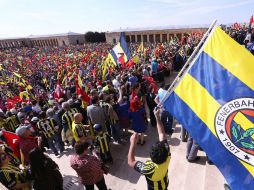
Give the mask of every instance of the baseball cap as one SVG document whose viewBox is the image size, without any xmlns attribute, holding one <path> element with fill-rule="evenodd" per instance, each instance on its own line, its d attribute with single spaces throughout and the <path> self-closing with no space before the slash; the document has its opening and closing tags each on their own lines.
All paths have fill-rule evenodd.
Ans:
<svg viewBox="0 0 254 190">
<path fill-rule="evenodd" d="M 38 117 L 34 117 L 30 120 L 33 122 L 38 122 L 39 121 Z"/>
<path fill-rule="evenodd" d="M 22 136 L 30 127 L 26 125 L 24 125 L 19 127 L 18 127 L 15 132 L 17 134 L 15 135 Z"/>
</svg>

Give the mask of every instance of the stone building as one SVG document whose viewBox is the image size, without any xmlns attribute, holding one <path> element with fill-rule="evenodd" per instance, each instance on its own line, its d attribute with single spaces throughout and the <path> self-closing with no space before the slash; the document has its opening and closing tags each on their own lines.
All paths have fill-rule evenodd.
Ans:
<svg viewBox="0 0 254 190">
<path fill-rule="evenodd" d="M 208 29 L 209 25 L 196 25 L 194 26 L 178 26 L 164 27 L 150 28 L 130 29 L 123 29 L 106 33 L 106 42 L 109 43 L 114 43 L 118 42 L 120 37 L 120 33 L 123 32 L 125 33 L 126 41 L 129 42 L 169 42 L 172 36 L 173 37 L 176 35 L 180 40 L 184 34 L 185 35 L 189 34 L 193 32 L 204 32 Z"/>
<path fill-rule="evenodd" d="M 86 35 L 77 33 L 70 32 L 68 33 L 59 34 L 47 35 L 32 35 L 26 38 L 14 38 L 4 39 L 0 39 L 0 48 L 22 47 L 38 47 L 57 46 L 69 45 L 84 44 L 85 42 L 85 36 Z"/>
</svg>

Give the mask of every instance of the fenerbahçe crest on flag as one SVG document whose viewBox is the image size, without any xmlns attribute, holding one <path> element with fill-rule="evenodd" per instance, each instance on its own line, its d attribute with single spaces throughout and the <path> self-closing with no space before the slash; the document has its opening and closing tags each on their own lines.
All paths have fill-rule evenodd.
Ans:
<svg viewBox="0 0 254 190">
<path fill-rule="evenodd" d="M 205 151 L 211 161 L 212 160 L 226 179 L 232 190 L 254 190 L 254 90 L 254 56 L 243 47 L 236 42 L 218 27 L 215 27 L 209 36 L 190 67 L 179 82 L 173 91 L 165 101 L 163 105 L 183 126 Z"/>
</svg>

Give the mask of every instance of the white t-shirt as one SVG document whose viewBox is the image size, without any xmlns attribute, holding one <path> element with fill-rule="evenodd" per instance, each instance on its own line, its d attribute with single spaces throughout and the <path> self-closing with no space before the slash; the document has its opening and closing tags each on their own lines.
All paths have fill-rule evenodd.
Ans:
<svg viewBox="0 0 254 190">
<path fill-rule="evenodd" d="M 158 90 L 158 93 L 157 98 L 158 96 L 160 103 L 166 94 L 167 92 L 168 91 L 161 88 Z"/>
<path fill-rule="evenodd" d="M 119 88 L 121 84 L 120 83 L 117 79 L 113 79 L 112 83 L 115 88 Z"/>
</svg>

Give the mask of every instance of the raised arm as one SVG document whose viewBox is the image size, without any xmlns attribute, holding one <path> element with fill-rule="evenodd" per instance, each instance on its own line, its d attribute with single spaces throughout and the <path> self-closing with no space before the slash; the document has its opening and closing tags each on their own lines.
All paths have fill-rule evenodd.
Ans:
<svg viewBox="0 0 254 190">
<path fill-rule="evenodd" d="M 133 169 L 137 161 L 135 159 L 135 147 L 138 139 L 138 135 L 139 134 L 135 133 L 130 137 L 130 146 L 128 154 L 128 161 L 129 167 L 130 165 Z"/>
<path fill-rule="evenodd" d="M 157 129 L 159 137 L 159 140 L 162 141 L 166 139 L 166 136 L 163 124 L 162 123 L 160 113 L 161 113 L 161 109 L 157 109 L 157 111 L 155 108 L 154 113 L 156 118 L 157 124 Z"/>
<path fill-rule="evenodd" d="M 121 104 L 123 100 L 122 91 L 121 87 L 118 88 L 119 93 L 118 104 Z"/>
</svg>

